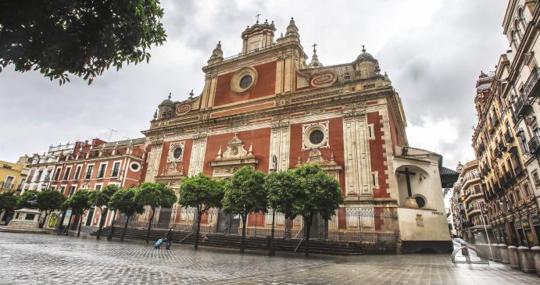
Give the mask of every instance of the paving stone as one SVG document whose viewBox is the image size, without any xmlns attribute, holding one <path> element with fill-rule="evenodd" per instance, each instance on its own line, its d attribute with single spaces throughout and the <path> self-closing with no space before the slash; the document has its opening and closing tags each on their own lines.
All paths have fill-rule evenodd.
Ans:
<svg viewBox="0 0 540 285">
<path fill-rule="evenodd" d="M 138 243 L 127 243 L 100 241 L 61 236 L 47 235 L 0 233 L 0 284 L 201 284 L 266 284 L 270 285 L 293 284 L 468 284 L 476 285 L 487 284 L 540 284 L 540 279 L 534 275 L 522 273 L 500 264 L 482 265 L 453 265 L 447 255 L 393 255 L 338 257 L 316 257 L 304 258 L 300 255 L 268 257 L 263 255 L 249 254 L 241 255 L 235 251 L 226 251 L 210 249 L 193 250 L 189 245 L 174 245 L 172 250 L 155 250 L 152 246 Z"/>
</svg>

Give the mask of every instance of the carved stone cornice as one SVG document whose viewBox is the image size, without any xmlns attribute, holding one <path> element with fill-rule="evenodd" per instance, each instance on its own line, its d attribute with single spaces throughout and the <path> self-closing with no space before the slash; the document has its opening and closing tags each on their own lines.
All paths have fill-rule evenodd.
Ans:
<svg viewBox="0 0 540 285">
<path fill-rule="evenodd" d="M 149 130 L 143 131 L 143 134 L 149 136 L 166 132 L 191 129 L 207 129 L 209 126 L 219 124 L 229 124 L 244 125 L 249 123 L 249 121 L 268 117 L 276 117 L 285 116 L 294 112 L 311 111 L 319 109 L 322 107 L 327 108 L 335 106 L 347 106 L 356 103 L 363 107 L 366 104 L 358 101 L 366 101 L 384 98 L 393 97 L 395 93 L 392 88 L 384 87 L 382 88 L 372 89 L 368 91 L 352 92 L 346 92 L 342 89 L 332 88 L 328 88 L 315 92 L 295 92 L 290 103 L 273 107 L 269 109 L 256 111 L 247 113 L 235 114 L 218 118 L 209 118 L 211 110 L 200 111 L 198 120 L 185 121 L 180 118 L 175 118 L 175 124 L 170 123 L 157 126 Z M 267 100 L 275 100 L 274 96 Z"/>
</svg>

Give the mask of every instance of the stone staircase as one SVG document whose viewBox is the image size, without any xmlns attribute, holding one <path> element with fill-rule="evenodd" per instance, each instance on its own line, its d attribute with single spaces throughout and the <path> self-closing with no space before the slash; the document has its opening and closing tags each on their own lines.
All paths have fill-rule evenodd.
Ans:
<svg viewBox="0 0 540 285">
<path fill-rule="evenodd" d="M 315 240 L 310 240 L 310 253 L 318 254 L 341 255 L 380 254 L 391 254 L 395 253 L 395 247 L 354 242 Z M 241 236 L 237 235 L 226 235 L 218 233 L 201 233 L 199 240 L 199 245 L 204 246 L 222 248 L 232 248 L 239 249 L 241 244 Z M 301 239 L 286 239 L 276 238 L 274 241 L 274 247 L 275 251 L 304 253 L 305 249 L 305 241 Z M 245 248 L 251 250 L 269 250 L 270 239 L 261 237 L 246 237 Z M 195 244 L 195 235 L 188 231 L 174 231 L 173 238 L 173 243 Z M 125 239 L 136 240 L 144 240 L 146 237 L 146 229 L 127 228 Z M 152 242 L 167 235 L 168 229 L 151 229 L 150 238 Z M 114 238 L 119 239 L 124 228 L 119 227 L 115 227 L 114 232 Z M 103 228 L 102 237 L 107 237 L 111 227 Z M 93 231 L 92 235 L 97 234 Z"/>
</svg>

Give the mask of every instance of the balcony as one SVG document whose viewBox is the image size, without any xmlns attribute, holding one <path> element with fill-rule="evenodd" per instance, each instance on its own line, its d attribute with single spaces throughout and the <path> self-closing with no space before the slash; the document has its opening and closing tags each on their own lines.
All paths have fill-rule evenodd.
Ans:
<svg viewBox="0 0 540 285">
<path fill-rule="evenodd" d="M 511 143 L 514 139 L 514 137 L 510 131 L 511 130 L 507 130 L 504 135 L 505 140 L 507 143 Z"/>
<path fill-rule="evenodd" d="M 523 94 L 525 98 L 535 97 L 539 96 L 538 88 L 539 84 L 540 74 L 540 69 L 536 68 L 532 70 L 532 71 L 523 88 Z"/>
<path fill-rule="evenodd" d="M 530 154 L 535 155 L 539 154 L 540 152 L 540 139 L 538 135 L 535 135 L 529 140 L 528 145 L 528 146 Z"/>
<path fill-rule="evenodd" d="M 526 100 L 520 97 L 519 96 L 514 104 L 515 117 L 516 116 L 517 118 L 521 118 L 524 116 L 529 114 L 532 110 L 531 104 Z"/>
</svg>

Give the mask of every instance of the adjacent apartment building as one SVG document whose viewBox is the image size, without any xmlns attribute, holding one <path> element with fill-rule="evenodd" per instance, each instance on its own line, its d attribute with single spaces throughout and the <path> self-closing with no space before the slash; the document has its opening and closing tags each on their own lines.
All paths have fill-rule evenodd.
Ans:
<svg viewBox="0 0 540 285">
<path fill-rule="evenodd" d="M 531 246 L 540 244 L 540 216 L 539 212 L 540 194 L 539 160 L 540 152 L 540 131 L 539 127 L 540 109 L 540 74 L 538 65 L 540 57 L 539 29 L 537 25 L 540 15 L 539 5 L 537 1 L 511 0 L 508 5 L 503 22 L 504 33 L 508 40 L 510 49 L 500 57 L 495 71 L 489 74 L 481 73 L 477 83 L 477 92 L 475 103 L 478 119 L 472 141 L 476 156 L 485 202 L 485 211 L 487 220 L 493 231 L 496 242 L 511 245 Z"/>
</svg>

